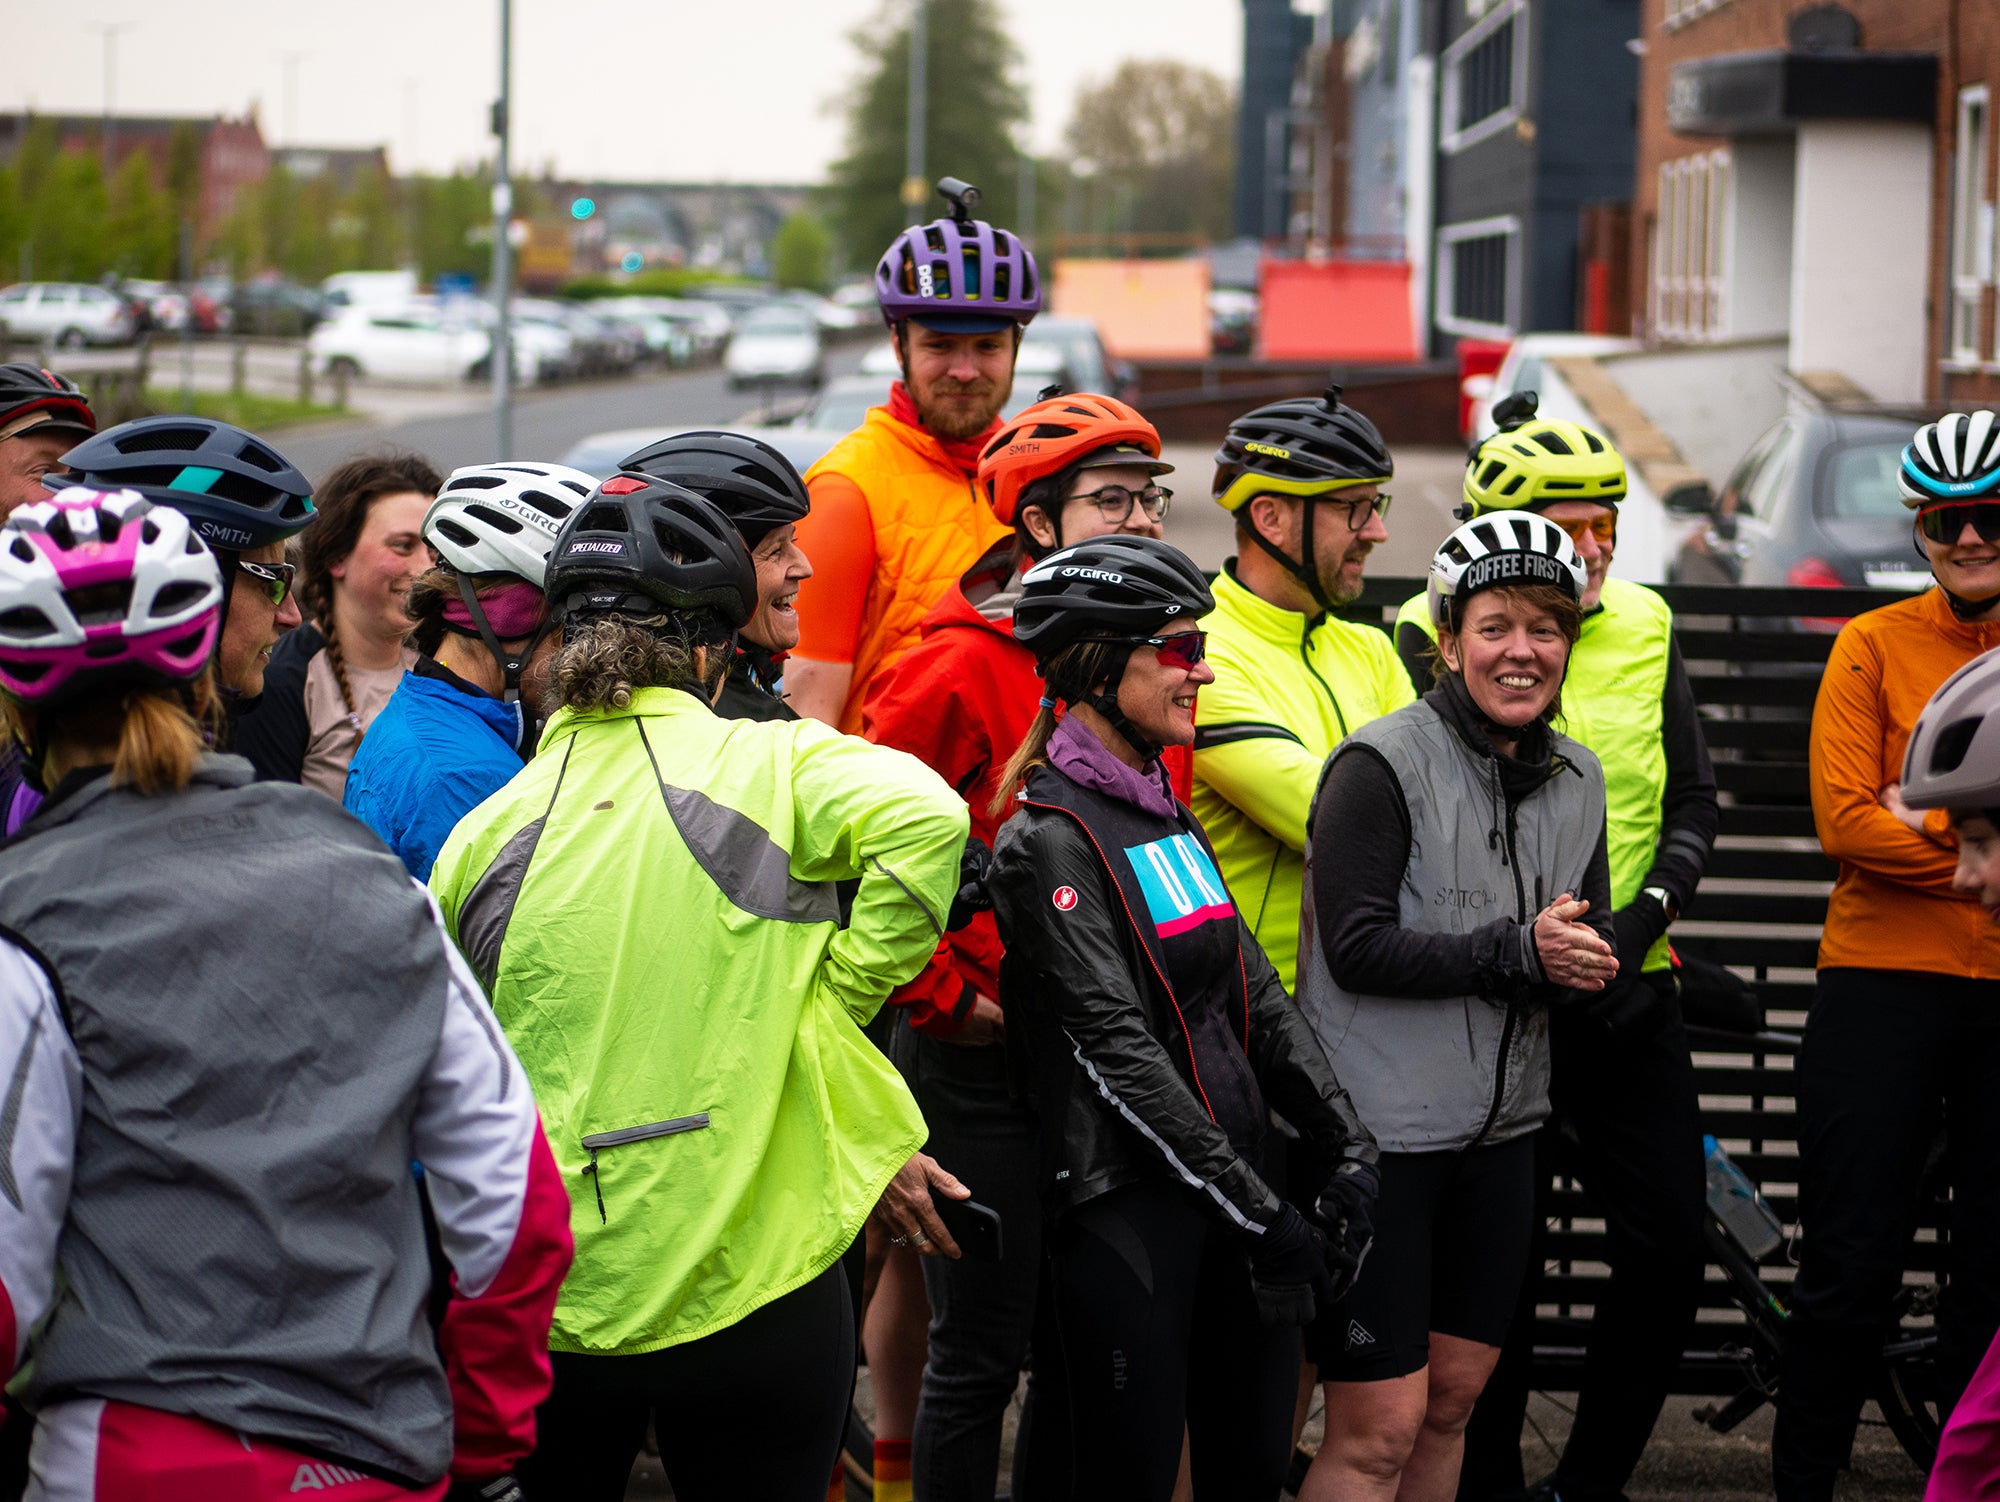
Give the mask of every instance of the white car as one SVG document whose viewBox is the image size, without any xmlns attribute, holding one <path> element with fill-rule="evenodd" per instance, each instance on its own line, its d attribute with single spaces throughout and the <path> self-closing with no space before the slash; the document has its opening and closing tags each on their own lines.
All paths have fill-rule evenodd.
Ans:
<svg viewBox="0 0 2000 1502">
<path fill-rule="evenodd" d="M 466 379 L 485 359 L 492 343 L 489 333 L 475 322 L 446 319 L 428 308 L 352 307 L 319 325 L 306 340 L 314 366 L 332 376 L 344 369 L 348 377 L 396 381 L 454 381 Z"/>
<path fill-rule="evenodd" d="M 90 345 L 119 345 L 131 342 L 136 332 L 134 319 L 126 300 L 103 288 L 84 284 L 60 283 L 22 283 L 0 292 L 0 326 L 13 339 L 47 340 L 63 348 L 80 348 Z"/>
<path fill-rule="evenodd" d="M 738 326 L 724 357 L 724 366 L 732 389 L 755 383 L 795 383 L 818 387 L 825 377 L 820 327 L 810 311 L 790 304 L 774 304 L 749 311 Z"/>
<path fill-rule="evenodd" d="M 1089 390 L 1070 368 L 1064 349 L 1057 343 L 1026 338 L 1018 351 L 1015 364 L 1015 394 L 1026 391 L 1030 399 L 1044 386 L 1057 381 L 1072 390 Z M 900 377 L 901 369 L 894 342 L 873 346 L 864 356 L 860 369 L 861 373 L 876 376 Z"/>
<path fill-rule="evenodd" d="M 1497 372 L 1490 376 L 1477 375 L 1466 377 L 1462 393 L 1471 400 L 1470 431 L 1481 438 L 1496 430 L 1490 413 L 1496 402 L 1518 390 L 1535 390 L 1545 396 L 1540 409 L 1543 415 L 1571 421 L 1592 422 L 1546 364 L 1549 358 L 1588 357 L 1631 352 L 1642 348 L 1638 340 L 1618 336 L 1571 333 L 1533 333 L 1516 338 Z"/>
</svg>

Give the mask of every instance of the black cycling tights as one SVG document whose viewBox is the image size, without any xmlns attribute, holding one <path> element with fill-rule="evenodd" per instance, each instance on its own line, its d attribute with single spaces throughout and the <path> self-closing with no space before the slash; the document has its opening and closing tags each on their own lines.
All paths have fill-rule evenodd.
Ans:
<svg viewBox="0 0 2000 1502">
<path fill-rule="evenodd" d="M 837 1263 L 808 1284 L 707 1337 L 643 1355 L 613 1356 L 552 1353 L 554 1388 L 537 1412 L 538 1448 L 518 1472 L 529 1497 L 621 1502 L 651 1418 L 665 1469 L 678 1502 L 753 1498 L 775 1502 L 823 1502 L 846 1423 L 855 1374 L 854 1325 L 848 1282 Z"/>
<path fill-rule="evenodd" d="M 1173 1495 L 1185 1426 L 1191 1443 L 1194 1493 L 1205 1502 L 1275 1502 L 1286 1474 L 1300 1359 L 1299 1330 L 1262 1328 L 1254 1308 L 1242 1239 L 1177 1187 L 1144 1185 L 1119 1189 L 1061 1217 L 1048 1239 L 1054 1301 L 1072 1416 L 1074 1497 L 1163 1502 Z"/>
</svg>

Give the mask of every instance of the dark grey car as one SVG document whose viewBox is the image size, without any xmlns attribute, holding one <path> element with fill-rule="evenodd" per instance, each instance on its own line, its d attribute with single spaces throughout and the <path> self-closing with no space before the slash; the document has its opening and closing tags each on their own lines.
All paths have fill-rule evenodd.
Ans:
<svg viewBox="0 0 2000 1502">
<path fill-rule="evenodd" d="M 1899 498 L 1895 479 L 1902 451 L 1921 424 L 1935 416 L 1921 411 L 1807 411 L 1786 416 L 1755 443 L 1707 509 L 1708 521 L 1688 535 L 1669 570 L 1674 583 L 1918 589 L 1930 584 L 1929 569 L 1913 542 L 1912 515 Z"/>
</svg>

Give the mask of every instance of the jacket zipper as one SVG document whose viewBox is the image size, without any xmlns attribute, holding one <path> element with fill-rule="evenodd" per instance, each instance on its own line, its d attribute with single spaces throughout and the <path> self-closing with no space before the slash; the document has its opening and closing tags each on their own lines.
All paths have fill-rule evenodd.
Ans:
<svg viewBox="0 0 2000 1502">
<path fill-rule="evenodd" d="M 1299 652 L 1304 666 L 1326 695 L 1334 710 L 1343 741 L 1350 732 L 1337 697 L 1329 685 L 1310 660 L 1310 647 L 1312 631 L 1325 616 L 1309 619 L 1300 643 Z"/>
<path fill-rule="evenodd" d="M 586 1135 L 580 1141 L 589 1154 L 589 1161 L 581 1171 L 585 1175 L 592 1177 L 601 1223 L 608 1223 L 598 1167 L 598 1152 L 603 1149 L 706 1128 L 710 1125 L 709 1113 L 704 1112 L 673 1119 Z"/>
<path fill-rule="evenodd" d="M 1496 1120 L 1504 1098 L 1506 1064 L 1517 1020 L 1517 1004 L 1510 1000 L 1506 1005 L 1496 1063 L 1496 1071 L 1492 1097 L 1486 1117 L 1470 1146 L 1476 1146 L 1483 1142 Z M 1517 900 L 1517 923 L 1527 924 L 1526 897 L 1516 843 L 1516 809 L 1510 802 L 1506 808 L 1505 833 L 1508 860 L 1513 871 Z"/>
</svg>

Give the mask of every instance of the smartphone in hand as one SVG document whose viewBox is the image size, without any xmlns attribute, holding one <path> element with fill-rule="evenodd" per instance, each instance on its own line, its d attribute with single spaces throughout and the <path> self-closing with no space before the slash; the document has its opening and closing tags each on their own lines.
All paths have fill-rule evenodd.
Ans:
<svg viewBox="0 0 2000 1502">
<path fill-rule="evenodd" d="M 967 1258 L 998 1262 L 1003 1258 L 1002 1220 L 998 1211 L 972 1200 L 956 1200 L 934 1191 L 932 1197 L 937 1215 Z"/>
</svg>

